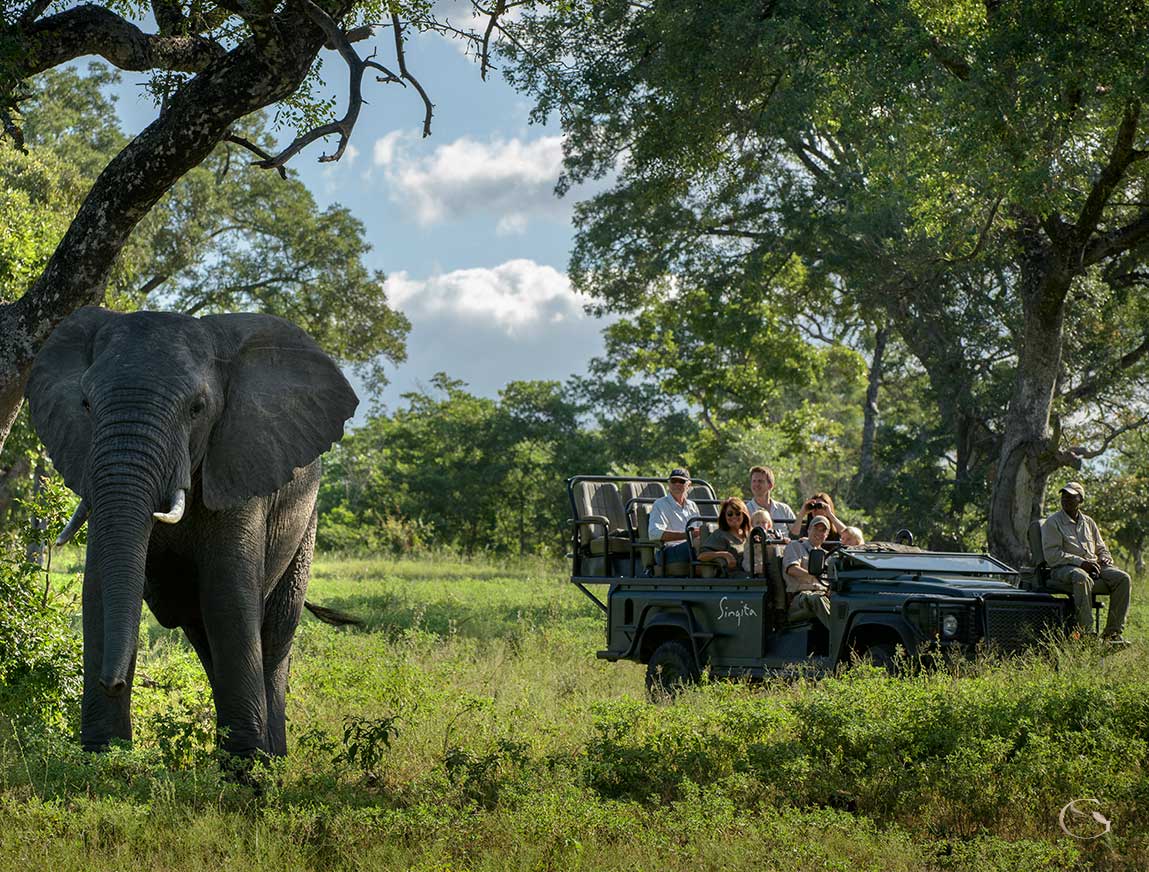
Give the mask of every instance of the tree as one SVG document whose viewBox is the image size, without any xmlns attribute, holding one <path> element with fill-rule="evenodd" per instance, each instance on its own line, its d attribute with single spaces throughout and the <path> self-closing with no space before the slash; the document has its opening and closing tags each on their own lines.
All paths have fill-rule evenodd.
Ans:
<svg viewBox="0 0 1149 872">
<path fill-rule="evenodd" d="M 326 465 L 320 500 L 320 543 L 328 545 L 350 545 L 327 529 L 328 523 L 359 531 L 355 541 L 359 548 L 396 547 L 391 531 L 433 528 L 437 544 L 452 545 L 468 553 L 483 550 L 552 553 L 562 545 L 570 510 L 562 484 L 567 476 L 609 461 L 609 448 L 600 437 L 581 426 L 582 409 L 556 382 L 510 382 L 495 400 L 469 394 L 464 383 L 439 372 L 429 389 L 404 394 L 405 405 L 392 414 L 373 417 L 333 450 L 331 463 Z"/>
<path fill-rule="evenodd" d="M 339 136 L 338 144 L 326 160 L 341 157 L 362 105 L 362 78 L 369 68 L 382 81 L 410 84 L 425 100 L 424 132 L 429 133 L 432 103 L 406 65 L 404 54 L 405 24 L 444 30 L 425 3 L 395 4 L 348 0 L 218 0 L 205 2 L 122 0 L 85 4 L 46 16 L 52 0 L 31 0 L 5 6 L 0 26 L 0 115 L 5 133 L 17 147 L 25 147 L 17 111 L 33 76 L 94 53 L 120 69 L 151 71 L 160 108 L 154 121 L 112 158 L 100 172 L 47 263 L 23 295 L 0 308 L 0 445 L 8 433 L 20 405 L 23 384 L 34 354 L 55 325 L 78 306 L 102 302 L 111 272 L 131 233 L 173 185 L 206 160 L 225 139 L 260 155 L 260 167 L 276 170 L 317 138 Z M 319 103 L 308 95 L 316 80 L 316 56 L 326 43 L 338 51 L 349 68 L 351 89 L 344 117 L 321 125 Z M 252 114 L 280 102 L 308 130 L 276 156 L 242 137 L 236 125 Z M 392 34 L 397 72 L 357 54 L 353 43 L 371 33 L 365 22 L 386 19 Z M 488 44 L 505 4 L 500 3 L 484 34 L 457 32 L 478 48 L 486 72 Z M 134 22 L 151 12 L 156 30 L 148 33 Z"/>
<path fill-rule="evenodd" d="M 513 44 L 514 83 L 537 98 L 536 115 L 557 111 L 567 133 L 566 170 L 572 182 L 619 169 L 613 189 L 581 206 L 571 274 L 579 288 L 615 311 L 627 311 L 668 277 L 697 287 L 715 271 L 764 295 L 782 289 L 769 277 L 794 254 L 864 311 L 879 312 L 928 374 L 956 457 L 956 482 L 990 478 L 989 539 L 991 550 L 1013 562 L 1024 559 L 1027 522 L 1039 511 L 1046 480 L 1058 466 L 1073 465 L 1105 445 L 1074 451 L 1062 443 L 1059 420 L 1098 400 L 1116 382 L 1143 378 L 1149 323 L 1140 318 L 1089 362 L 1062 354 L 1074 304 L 1090 284 L 1105 284 L 1108 297 L 1141 284 L 1149 229 L 1142 103 L 1149 85 L 1142 74 L 1149 22 L 1127 3 L 1074 0 L 1017 0 L 944 4 L 844 2 L 827 6 L 793 2 L 629 3 L 624 0 L 584 0 L 526 17 Z"/>
</svg>

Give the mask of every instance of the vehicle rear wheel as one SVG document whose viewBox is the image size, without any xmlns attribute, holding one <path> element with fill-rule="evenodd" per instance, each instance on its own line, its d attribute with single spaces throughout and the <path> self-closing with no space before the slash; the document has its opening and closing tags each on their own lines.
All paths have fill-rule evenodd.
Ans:
<svg viewBox="0 0 1149 872">
<path fill-rule="evenodd" d="M 656 648 L 647 664 L 646 685 L 648 694 L 651 699 L 657 701 L 674 696 L 686 687 L 698 682 L 700 678 L 700 670 L 692 650 L 685 642 L 675 640 L 664 642 Z"/>
</svg>

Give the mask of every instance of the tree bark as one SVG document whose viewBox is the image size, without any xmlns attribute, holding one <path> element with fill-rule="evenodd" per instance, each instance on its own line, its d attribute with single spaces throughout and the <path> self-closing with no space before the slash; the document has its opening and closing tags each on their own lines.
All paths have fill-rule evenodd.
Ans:
<svg viewBox="0 0 1149 872">
<path fill-rule="evenodd" d="M 879 416 L 879 411 L 877 403 L 882 374 L 882 364 L 889 333 L 889 327 L 884 325 L 875 332 L 875 344 L 868 375 L 868 384 L 864 407 L 864 419 L 858 472 L 855 478 L 854 491 L 859 492 L 865 482 L 871 478 L 875 470 L 875 460 L 874 451 L 876 430 Z"/>
<path fill-rule="evenodd" d="M 1055 452 L 1050 425 L 1053 398 L 1061 363 L 1065 307 L 1072 276 L 1063 256 L 1059 256 L 1049 247 L 1040 252 L 1032 253 L 1023 260 L 1019 290 L 1023 303 L 1024 325 L 1013 390 L 1006 416 L 1000 455 L 992 491 L 988 524 L 988 541 L 990 552 L 1011 565 L 1019 566 L 1026 562 L 1028 553 L 1027 534 L 1029 523 L 1040 515 L 1047 481 L 1050 473 L 1060 465 L 1049 460 Z"/>
</svg>

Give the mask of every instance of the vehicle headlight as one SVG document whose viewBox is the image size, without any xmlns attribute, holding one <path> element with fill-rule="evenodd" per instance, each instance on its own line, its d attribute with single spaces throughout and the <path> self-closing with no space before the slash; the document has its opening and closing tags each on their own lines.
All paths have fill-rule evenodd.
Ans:
<svg viewBox="0 0 1149 872">
<path fill-rule="evenodd" d="M 952 614 L 947 614 L 942 617 L 941 624 L 941 629 L 943 637 L 952 638 L 957 635 L 959 627 L 959 622 L 957 616 Z"/>
</svg>

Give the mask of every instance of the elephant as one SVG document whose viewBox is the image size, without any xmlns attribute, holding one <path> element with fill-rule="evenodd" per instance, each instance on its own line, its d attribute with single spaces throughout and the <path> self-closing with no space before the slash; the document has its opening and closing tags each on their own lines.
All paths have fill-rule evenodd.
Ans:
<svg viewBox="0 0 1149 872">
<path fill-rule="evenodd" d="M 83 682 L 80 741 L 85 751 L 105 751 L 114 740 L 132 740 L 130 702 L 143 600 L 163 627 L 181 627 L 207 673 L 214 699 L 220 748 L 240 757 L 286 756 L 285 707 L 291 644 L 305 605 L 330 623 L 342 617 L 305 601 L 315 540 L 321 454 L 339 439 L 359 400 L 337 366 L 302 329 L 278 317 L 256 314 L 188 315 L 153 312 L 120 313 L 84 306 L 62 320 L 36 356 L 25 389 L 33 425 L 66 484 L 82 501 L 57 542 L 65 541 L 88 520 L 88 541 L 82 590 Z"/>
</svg>

